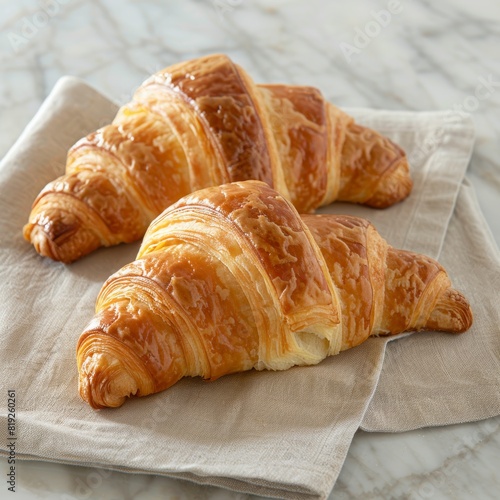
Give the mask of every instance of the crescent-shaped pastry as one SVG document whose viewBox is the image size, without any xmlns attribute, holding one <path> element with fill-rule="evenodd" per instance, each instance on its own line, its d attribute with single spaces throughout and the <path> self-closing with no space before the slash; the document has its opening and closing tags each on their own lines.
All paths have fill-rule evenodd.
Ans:
<svg viewBox="0 0 500 500">
<path fill-rule="evenodd" d="M 411 330 L 439 330 L 449 332 L 464 332 L 472 323 L 472 314 L 468 302 L 461 293 L 452 288 L 446 270 L 432 258 L 390 247 L 367 220 L 355 217 L 332 215 L 299 215 L 290 202 L 262 181 L 247 181 L 208 188 L 184 197 L 154 220 L 146 234 L 136 260 L 124 267 L 106 281 L 97 299 L 96 314 L 79 339 L 77 350 L 80 395 L 94 408 L 121 406 L 129 395 L 143 396 L 167 389 L 183 377 L 198 376 L 213 380 L 225 374 L 253 369 L 284 370 L 294 365 L 312 365 L 343 350 L 357 346 L 373 335 L 392 335 Z"/>
<path fill-rule="evenodd" d="M 172 66 L 152 76 L 135 93 L 132 101 L 121 108 L 113 122 L 76 143 L 68 153 L 65 175 L 49 183 L 36 198 L 23 235 L 40 254 L 64 262 L 71 262 L 100 247 L 138 240 L 143 236 L 150 222 L 168 206 L 194 190 L 226 183 L 252 179 L 264 181 L 293 203 L 302 214 L 337 200 L 361 203 L 380 208 L 389 206 L 407 197 L 412 187 L 407 159 L 402 149 L 376 131 L 356 124 L 350 116 L 326 101 L 318 90 L 311 87 L 283 85 L 256 85 L 245 71 L 224 55 L 211 55 Z"/>
</svg>

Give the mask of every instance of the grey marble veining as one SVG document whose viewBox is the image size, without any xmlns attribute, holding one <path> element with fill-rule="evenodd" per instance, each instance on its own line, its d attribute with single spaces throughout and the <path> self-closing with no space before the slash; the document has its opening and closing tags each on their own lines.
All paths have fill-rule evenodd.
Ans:
<svg viewBox="0 0 500 500">
<path fill-rule="evenodd" d="M 4 155 L 22 131 L 59 77 L 69 74 L 79 76 L 121 104 L 129 100 L 136 87 L 152 73 L 174 62 L 214 52 L 225 52 L 242 64 L 257 81 L 309 84 L 319 87 L 327 98 L 338 105 L 403 110 L 449 110 L 471 113 L 476 126 L 477 140 L 468 175 L 478 192 L 479 202 L 496 240 L 500 245 L 500 166 L 497 141 L 500 135 L 500 3 L 492 0 L 447 0 L 440 2 L 408 0 L 329 2 L 318 0 L 259 0 L 164 1 L 102 0 L 0 0 L 0 156 Z M 500 497 L 500 422 L 499 417 L 480 422 L 394 434 L 357 433 L 330 499 L 492 499 Z M 40 498 L 131 498 L 138 499 L 173 498 L 246 499 L 250 496 L 158 477 L 39 462 L 24 462 L 19 468 L 17 499 Z M 6 490 L 1 486 L 0 499 Z M 3 477 L 5 464 L 0 466 Z"/>
</svg>

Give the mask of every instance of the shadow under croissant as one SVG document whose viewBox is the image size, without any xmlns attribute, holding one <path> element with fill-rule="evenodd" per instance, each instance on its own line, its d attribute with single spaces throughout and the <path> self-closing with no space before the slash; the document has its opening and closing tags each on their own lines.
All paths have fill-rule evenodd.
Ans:
<svg viewBox="0 0 500 500">
<path fill-rule="evenodd" d="M 80 395 L 94 408 L 121 406 L 130 395 L 143 396 L 166 389 L 185 377 L 199 376 L 213 381 L 223 375 L 253 369 L 284 370 L 296 365 L 315 365 L 327 357 L 359 345 L 371 336 L 394 335 L 409 331 L 436 330 L 460 334 L 472 325 L 472 313 L 465 296 L 453 289 L 445 269 L 430 257 L 390 247 L 369 222 L 357 217 L 337 215 L 299 215 L 290 203 L 261 181 L 245 181 L 202 190 L 185 197 L 164 212 L 150 225 L 135 261 L 125 266 L 106 281 L 97 299 L 96 315 L 81 335 L 77 348 Z"/>
</svg>

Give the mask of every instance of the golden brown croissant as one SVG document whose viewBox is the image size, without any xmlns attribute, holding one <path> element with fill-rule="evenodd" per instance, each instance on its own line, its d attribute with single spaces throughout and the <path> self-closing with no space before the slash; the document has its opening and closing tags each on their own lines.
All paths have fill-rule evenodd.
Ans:
<svg viewBox="0 0 500 500">
<path fill-rule="evenodd" d="M 319 91 L 311 87 L 278 85 L 256 85 L 241 68 L 224 55 L 212 55 L 172 66 L 154 75 L 137 90 L 131 102 L 121 108 L 113 122 L 78 142 L 69 150 L 65 175 L 48 184 L 35 200 L 24 234 L 40 254 L 65 262 L 71 262 L 99 247 L 134 241 L 142 237 L 151 221 L 168 206 L 194 190 L 230 182 L 252 179 L 264 181 L 292 202 L 302 214 L 337 200 L 356 202 L 382 208 L 401 200 L 409 194 L 412 185 L 405 153 L 387 138 L 374 131 L 356 124 L 353 119 L 339 109 L 326 102 Z"/>
<path fill-rule="evenodd" d="M 119 406 L 131 395 L 143 396 L 167 389 L 184 376 L 198 376 L 212 380 L 226 374 L 253 369 L 283 370 L 295 365 L 310 365 L 361 343 L 372 335 L 391 335 L 410 330 L 440 330 L 450 332 L 464 332 L 471 325 L 472 315 L 468 302 L 458 291 L 452 289 L 446 271 L 433 259 L 390 247 L 369 222 L 358 217 L 330 215 L 299 215 L 290 203 L 263 182 L 248 181 L 204 189 L 181 199 L 153 221 L 146 234 L 136 261 L 124 267 L 108 279 L 98 296 L 95 316 L 80 337 L 77 349 L 80 395 L 94 408 Z"/>
</svg>

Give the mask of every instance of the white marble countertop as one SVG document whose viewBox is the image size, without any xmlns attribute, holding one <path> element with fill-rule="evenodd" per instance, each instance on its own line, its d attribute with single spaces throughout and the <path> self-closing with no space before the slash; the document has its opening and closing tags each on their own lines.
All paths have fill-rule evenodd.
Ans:
<svg viewBox="0 0 500 500">
<path fill-rule="evenodd" d="M 496 241 L 500 246 L 500 161 L 496 152 L 500 130 L 500 58 L 498 50 L 500 31 L 500 4 L 492 0 L 448 0 L 441 2 L 398 0 L 331 2 L 316 0 L 275 0 L 145 1 L 121 0 L 0 0 L 0 57 L 2 72 L 0 83 L 0 158 L 9 149 L 61 75 L 77 75 L 118 102 L 127 102 L 135 88 L 153 72 L 175 62 L 213 52 L 225 52 L 242 64 L 256 80 L 308 84 L 319 87 L 328 99 L 340 106 L 361 106 L 399 110 L 450 110 L 470 112 L 477 127 L 477 140 L 468 175 L 479 195 L 479 202 Z M 395 434 L 357 432 L 333 492 L 331 499 L 463 499 L 500 498 L 500 417 L 485 421 Z M 114 499 L 201 498 L 243 499 L 251 496 L 154 476 L 137 475 L 41 462 L 23 462 L 19 465 L 16 498 Z M 0 498 L 5 498 L 6 487 L 1 485 Z"/>
</svg>

